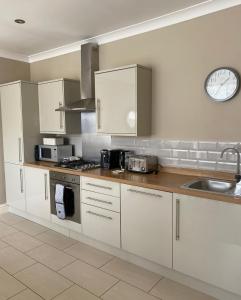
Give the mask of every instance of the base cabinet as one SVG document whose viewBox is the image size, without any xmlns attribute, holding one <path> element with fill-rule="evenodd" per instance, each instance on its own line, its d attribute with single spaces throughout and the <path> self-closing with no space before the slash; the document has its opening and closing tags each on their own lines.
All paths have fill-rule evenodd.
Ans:
<svg viewBox="0 0 241 300">
<path fill-rule="evenodd" d="M 6 199 L 7 203 L 9 206 L 22 211 L 25 211 L 25 187 L 24 171 L 22 166 L 9 163 L 5 163 L 4 165 L 5 171 L 5 181 L 6 195 Z"/>
<path fill-rule="evenodd" d="M 174 197 L 174 205 L 173 260 L 173 265 L 174 269 L 185 274 L 209 283 L 237 294 L 241 295 L 241 232 L 241 205 L 199 198 L 176 194 Z"/>
<path fill-rule="evenodd" d="M 122 185 L 121 190 L 122 199 L 121 200 L 121 228 L 122 248 L 127 251 L 167 267 L 172 268 L 172 194 L 155 190 L 137 187 L 126 185 Z"/>
<path fill-rule="evenodd" d="M 82 203 L 81 205 L 82 227 L 82 232 L 89 237 L 100 241 L 118 248 L 120 248 L 120 214 L 115 212 Z"/>
<path fill-rule="evenodd" d="M 49 171 L 47 170 L 40 169 L 28 167 L 24 167 L 25 179 L 25 187 L 26 207 L 26 211 L 30 214 L 36 217 L 50 221 L 51 219 L 50 209 L 49 176 Z"/>
</svg>

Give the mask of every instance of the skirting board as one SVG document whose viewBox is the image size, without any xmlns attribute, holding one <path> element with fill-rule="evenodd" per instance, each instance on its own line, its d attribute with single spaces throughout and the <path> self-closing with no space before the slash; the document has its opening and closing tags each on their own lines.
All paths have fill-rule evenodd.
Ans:
<svg viewBox="0 0 241 300">
<path fill-rule="evenodd" d="M 8 205 L 6 204 L 1 204 L 0 207 L 0 214 L 2 214 L 8 212 Z"/>
<path fill-rule="evenodd" d="M 214 297 L 219 300 L 240 300 L 240 296 L 231 293 L 206 283 L 183 274 L 171 269 L 164 267 L 142 258 L 129 253 L 121 249 L 115 248 L 95 240 L 91 239 L 86 236 L 82 234 L 65 228 L 59 225 L 55 224 L 50 221 L 46 221 L 35 217 L 25 212 L 21 211 L 15 209 L 10 207 L 8 211 L 37 223 L 50 229 L 60 233 L 73 239 L 77 240 L 95 248 L 99 249 L 119 258 L 144 268 L 152 272 L 158 273 L 164 277 L 182 284 L 201 292 Z"/>
</svg>

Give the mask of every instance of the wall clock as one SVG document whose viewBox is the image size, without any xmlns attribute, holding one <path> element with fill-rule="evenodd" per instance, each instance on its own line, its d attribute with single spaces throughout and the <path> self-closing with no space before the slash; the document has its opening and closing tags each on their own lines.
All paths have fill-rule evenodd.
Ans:
<svg viewBox="0 0 241 300">
<path fill-rule="evenodd" d="M 209 97 L 218 102 L 221 102 L 229 100 L 236 96 L 239 91 L 240 85 L 240 77 L 237 71 L 231 68 L 226 67 L 222 67 L 212 71 L 208 76 L 205 82 L 205 89 Z"/>
</svg>

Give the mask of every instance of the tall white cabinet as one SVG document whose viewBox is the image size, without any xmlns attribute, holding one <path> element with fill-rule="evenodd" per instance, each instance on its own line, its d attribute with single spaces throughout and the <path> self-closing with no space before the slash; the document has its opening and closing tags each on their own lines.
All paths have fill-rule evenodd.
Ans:
<svg viewBox="0 0 241 300">
<path fill-rule="evenodd" d="M 97 133 L 104 134 L 130 136 L 145 135 L 149 135 L 151 131 L 151 111 L 152 95 L 151 70 L 139 65 L 132 65 L 114 69 L 95 72 L 95 91 L 96 99 L 97 121 Z"/>
<path fill-rule="evenodd" d="M 8 204 L 16 209 L 25 210 L 24 181 L 23 163 L 26 161 L 34 161 L 34 146 L 40 142 L 39 125 L 38 94 L 37 85 L 33 83 L 21 81 L 0 85 L 0 93 L 2 125 L 3 145 L 6 191 L 6 199 Z"/>
<path fill-rule="evenodd" d="M 188 196 L 175 194 L 174 197 L 174 205 L 173 260 L 173 268 L 180 272 L 209 283 L 237 294 L 241 295 L 241 235 L 240 231 L 241 225 L 241 205 Z"/>
<path fill-rule="evenodd" d="M 80 133 L 80 113 L 73 113 L 54 111 L 58 108 L 72 103 L 80 99 L 80 82 L 78 81 L 67 79 L 58 79 L 54 80 L 42 82 L 38 83 L 39 103 L 40 133 L 57 134 L 73 134 Z"/>
</svg>

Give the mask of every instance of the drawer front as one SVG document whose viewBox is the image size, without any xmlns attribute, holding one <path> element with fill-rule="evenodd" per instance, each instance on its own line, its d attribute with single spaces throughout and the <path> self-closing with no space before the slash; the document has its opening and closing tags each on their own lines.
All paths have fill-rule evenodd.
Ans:
<svg viewBox="0 0 241 300">
<path fill-rule="evenodd" d="M 120 212 L 120 198 L 98 193 L 82 190 L 81 198 L 81 202 L 87 204 L 91 205 L 117 212 Z"/>
<path fill-rule="evenodd" d="M 118 248 L 120 248 L 120 214 L 118 213 L 99 208 L 82 203 L 81 205 L 82 225 L 82 232 L 87 236 Z"/>
<path fill-rule="evenodd" d="M 120 185 L 121 184 L 110 181 L 99 179 L 84 177 L 82 177 L 82 189 L 95 192 L 113 196 L 118 197 L 120 197 Z"/>
</svg>

